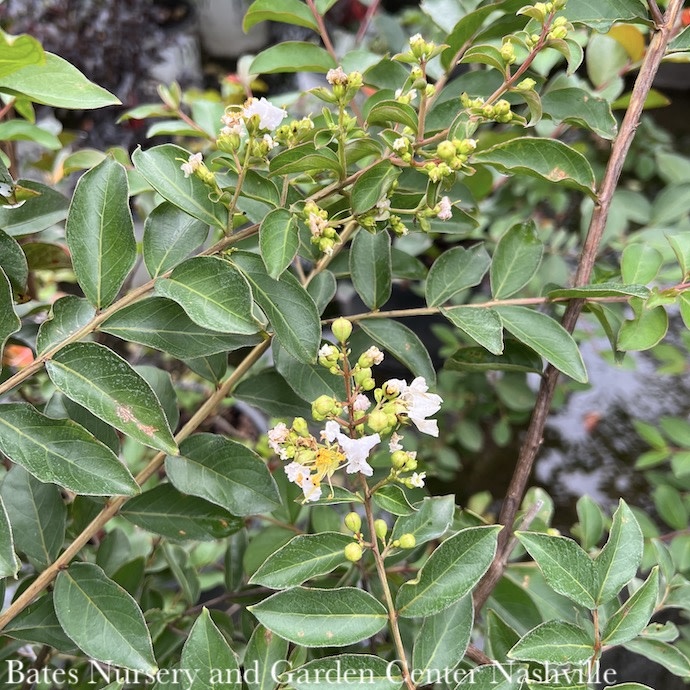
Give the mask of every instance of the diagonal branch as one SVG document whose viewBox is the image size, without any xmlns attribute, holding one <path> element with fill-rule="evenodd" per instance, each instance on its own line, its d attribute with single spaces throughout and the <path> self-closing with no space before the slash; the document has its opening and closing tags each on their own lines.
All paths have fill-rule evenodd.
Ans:
<svg viewBox="0 0 690 690">
<path fill-rule="evenodd" d="M 586 285 L 590 279 L 604 231 L 615 189 L 641 117 L 645 101 L 670 39 L 673 35 L 684 0 L 670 0 L 663 23 L 653 35 L 634 86 L 629 107 L 623 119 L 619 133 L 614 142 L 582 252 L 574 281 L 575 286 Z M 517 512 L 528 482 L 536 456 L 542 443 L 544 429 L 549 412 L 559 373 L 553 366 L 549 365 L 545 370 L 526 437 L 519 454 L 514 473 L 502 506 L 499 522 L 507 527 L 499 536 L 499 546 L 493 563 L 474 593 L 475 610 L 479 611 L 490 595 L 502 575 L 511 549 L 510 540 Z M 563 318 L 562 325 L 572 334 L 583 307 L 584 300 L 577 299 L 570 302 Z"/>
</svg>

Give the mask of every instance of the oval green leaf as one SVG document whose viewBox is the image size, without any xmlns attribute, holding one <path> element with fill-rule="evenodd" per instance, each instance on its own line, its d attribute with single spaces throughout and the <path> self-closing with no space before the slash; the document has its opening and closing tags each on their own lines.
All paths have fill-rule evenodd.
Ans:
<svg viewBox="0 0 690 690">
<path fill-rule="evenodd" d="M 87 409 L 102 420 L 143 444 L 170 454 L 177 454 L 178 450 L 159 401 L 149 385 L 126 361 L 104 346 L 94 343 L 72 343 L 59 351 L 45 366 L 54 385 L 67 396 Z"/>
<path fill-rule="evenodd" d="M 448 496 L 428 497 L 414 505 L 415 512 L 407 516 L 401 516 L 396 522 L 392 531 L 391 540 L 399 539 L 402 534 L 410 533 L 414 536 L 417 544 L 421 544 L 444 535 L 452 523 L 455 507 L 453 494 Z"/>
<path fill-rule="evenodd" d="M 565 122 L 588 129 L 604 139 L 611 140 L 616 136 L 618 128 L 609 103 L 606 99 L 595 96 L 583 89 L 575 88 L 564 88 L 547 91 L 541 97 L 543 111 L 556 123 Z"/>
<path fill-rule="evenodd" d="M 586 369 L 577 345 L 572 337 L 558 322 L 546 315 L 528 308 L 527 307 L 500 307 L 496 309 L 502 319 L 504 327 L 509 331 L 520 341 L 534 350 L 559 370 L 579 382 L 586 383 L 588 378 Z"/>
<path fill-rule="evenodd" d="M 609 645 L 615 645 L 630 641 L 639 635 L 647 625 L 656 607 L 659 590 L 659 569 L 656 565 L 650 573 L 647 579 L 607 621 L 602 637 L 602 644 Z"/>
<path fill-rule="evenodd" d="M 354 214 L 362 214 L 374 208 L 378 202 L 387 195 L 400 173 L 399 169 L 394 166 L 388 161 L 384 160 L 374 166 L 359 176 L 353 186 L 351 196 L 352 210 Z"/>
<path fill-rule="evenodd" d="M 533 350 L 514 340 L 510 339 L 505 342 L 503 354 L 499 355 L 490 354 L 482 347 L 462 347 L 455 351 L 445 364 L 446 369 L 458 371 L 485 371 L 496 370 L 530 372 L 541 373 L 543 366 L 542 359 Z"/>
<path fill-rule="evenodd" d="M 530 281 L 538 269 L 542 258 L 544 247 L 537 233 L 536 227 L 533 221 L 513 225 L 500 239 L 495 250 L 491 266 L 490 277 L 493 298 L 498 300 L 507 298 L 516 293 Z"/>
<path fill-rule="evenodd" d="M 71 295 L 67 295 L 53 303 L 49 317 L 40 325 L 37 338 L 37 351 L 40 356 L 53 347 L 59 344 L 85 326 L 95 317 L 95 310 L 87 300 Z"/>
<path fill-rule="evenodd" d="M 387 621 L 386 608 L 369 593 L 357 588 L 348 587 L 333 589 L 309 589 L 298 587 L 272 595 L 256 605 L 248 607 L 262 625 L 281 637 L 302 646 L 309 647 L 335 647 L 351 645 L 374 635 L 384 627 Z"/>
<path fill-rule="evenodd" d="M 260 22 L 269 21 L 300 26 L 311 29 L 318 33 L 318 26 L 308 6 L 299 0 L 282 0 L 278 3 L 273 0 L 256 0 L 250 6 L 245 14 L 242 28 L 246 32 Z"/>
<path fill-rule="evenodd" d="M 405 583 L 399 590 L 396 599 L 396 608 L 401 616 L 407 618 L 425 617 L 442 611 L 470 592 L 487 570 L 493 559 L 496 549 L 499 526 L 484 526 L 463 529 L 442 543 L 433 553 L 419 571 L 416 579 Z"/>
<path fill-rule="evenodd" d="M 259 240 L 261 255 L 269 275 L 272 279 L 278 279 L 292 262 L 296 255 L 299 247 L 299 240 L 298 227 L 294 217 L 287 209 L 279 208 L 267 214 L 261 224 L 259 232 Z"/>
<path fill-rule="evenodd" d="M 168 278 L 162 278 L 156 281 L 156 292 L 161 295 L 178 303 L 194 323 L 213 331 L 243 335 L 249 335 L 259 332 L 260 326 L 252 312 L 252 291 L 244 276 L 228 262 L 218 257 L 203 256 L 191 258 L 175 267 Z"/>
<path fill-rule="evenodd" d="M 87 298 L 98 310 L 108 306 L 115 298 L 136 260 L 136 245 L 133 222 L 130 210 L 127 178 L 124 167 L 109 156 L 97 166 L 82 176 L 77 184 L 69 210 L 65 233 L 77 279 Z"/>
<path fill-rule="evenodd" d="M 11 577 L 15 577 L 20 567 L 20 563 L 15 553 L 13 536 L 8 514 L 1 496 L 0 497 L 0 578 Z"/>
<path fill-rule="evenodd" d="M 45 54 L 40 42 L 31 36 L 24 34 L 13 36 L 2 32 L 0 35 L 0 77 L 3 77 L 29 65 L 40 65 L 45 63 Z"/>
<path fill-rule="evenodd" d="M 276 589 L 285 589 L 299 585 L 310 579 L 330 572 L 340 565 L 346 563 L 344 548 L 354 540 L 346 535 L 333 532 L 325 532 L 317 534 L 298 535 L 270 556 L 266 560 L 251 577 L 250 584 L 257 584 Z"/>
<path fill-rule="evenodd" d="M 261 52 L 256 56 L 249 67 L 249 73 L 256 74 L 289 73 L 298 72 L 318 72 L 325 73 L 329 70 L 337 67 L 336 63 L 326 50 L 312 43 L 297 41 L 284 41 Z"/>
<path fill-rule="evenodd" d="M 195 175 L 185 178 L 181 165 L 188 160 L 190 153 L 183 148 L 170 144 L 164 144 L 143 151 L 139 149 L 132 154 L 132 160 L 136 169 L 163 198 L 190 215 L 209 225 L 225 230 L 228 222 L 228 212 L 223 204 L 212 201 L 209 197 L 210 188 Z"/>
<path fill-rule="evenodd" d="M 364 303 L 372 310 L 377 310 L 390 299 L 392 288 L 391 240 L 389 233 L 385 230 L 374 234 L 360 228 L 352 243 L 349 257 L 350 271 L 354 287 Z"/>
<path fill-rule="evenodd" d="M 593 171 L 585 156 L 569 146 L 557 140 L 533 137 L 518 137 L 473 155 L 472 162 L 489 165 L 506 174 L 523 174 L 555 183 L 565 183 L 593 196 L 595 181 Z"/>
<path fill-rule="evenodd" d="M 593 640 L 585 630 L 573 624 L 561 621 L 548 621 L 528 632 L 509 652 L 508 656 L 513 659 L 546 663 L 566 663 L 575 664 L 582 663 L 592 658 L 595 652 Z"/>
<path fill-rule="evenodd" d="M 15 293 L 21 295 L 25 289 L 29 270 L 26 256 L 22 248 L 16 240 L 0 229 L 0 269 L 2 269 L 7 277 Z"/>
<path fill-rule="evenodd" d="M 41 414 L 27 403 L 0 405 L 0 450 L 14 462 L 21 465 L 42 482 L 56 484 L 78 494 L 91 495 L 134 495 L 139 492 L 139 488 L 128 469 L 109 448 L 96 439 L 81 426 L 68 419 L 52 419 Z"/>
<path fill-rule="evenodd" d="M 81 650 L 91 657 L 102 662 L 146 673 L 155 673 L 157 669 L 150 636 L 142 612 L 135 600 L 121 587 L 107 577 L 101 568 L 91 563 L 74 563 L 57 575 L 54 592 L 55 611 L 62 628 Z"/>
<path fill-rule="evenodd" d="M 443 253 L 433 264 L 428 274 L 425 288 L 427 304 L 431 307 L 441 306 L 461 291 L 479 284 L 489 268 L 491 260 L 483 245 L 478 244 L 466 249 L 462 247 L 455 247 Z"/>
<path fill-rule="evenodd" d="M 461 307 L 457 308 L 441 309 L 441 313 L 453 324 L 494 355 L 501 355 L 504 349 L 502 320 L 494 310 L 487 308 Z"/>
<path fill-rule="evenodd" d="M 228 510 L 233 515 L 244 516 L 272 511 L 281 504 L 277 487 L 265 463 L 259 456 L 244 445 L 219 435 L 203 433 L 195 435 L 185 440 L 180 447 L 180 456 L 166 458 L 166 472 L 172 484 L 182 492 L 205 499 Z"/>
<path fill-rule="evenodd" d="M 6 342 L 9 336 L 20 330 L 21 326 L 21 322 L 14 310 L 14 305 L 11 285 L 9 280 L 2 269 L 0 269 L 0 358 L 2 357 L 2 353 Z"/>
</svg>

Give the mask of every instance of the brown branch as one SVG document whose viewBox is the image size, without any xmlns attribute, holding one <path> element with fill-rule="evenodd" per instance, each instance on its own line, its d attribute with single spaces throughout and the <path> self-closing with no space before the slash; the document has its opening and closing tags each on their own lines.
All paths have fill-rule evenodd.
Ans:
<svg viewBox="0 0 690 690">
<path fill-rule="evenodd" d="M 608 216 L 614 192 L 643 111 L 644 104 L 661 61 L 665 54 L 668 42 L 677 23 L 683 0 L 671 0 L 662 24 L 653 35 L 634 86 L 629 107 L 623 119 L 619 133 L 614 142 L 578 266 L 574 281 L 575 286 L 587 285 L 594 266 Z M 545 370 L 525 440 L 521 448 L 512 479 L 505 497 L 499 519 L 506 528 L 499 536 L 499 545 L 495 559 L 474 593 L 475 610 L 479 611 L 503 574 L 505 562 L 509 554 L 511 536 L 516 515 L 530 476 L 536 456 L 542 443 L 544 429 L 549 412 L 559 373 L 553 366 L 549 365 Z M 562 325 L 572 333 L 583 308 L 584 300 L 579 299 L 570 301 L 563 318 Z"/>
</svg>

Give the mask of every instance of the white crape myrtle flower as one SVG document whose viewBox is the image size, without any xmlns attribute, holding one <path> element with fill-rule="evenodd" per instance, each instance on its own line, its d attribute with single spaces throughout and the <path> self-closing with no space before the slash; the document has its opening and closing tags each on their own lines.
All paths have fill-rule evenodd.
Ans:
<svg viewBox="0 0 690 690">
<path fill-rule="evenodd" d="M 412 487 L 421 488 L 424 486 L 424 481 L 426 477 L 426 472 L 417 473 L 415 471 L 410 479 L 410 484 Z"/>
<path fill-rule="evenodd" d="M 310 213 L 308 220 L 308 226 L 313 237 L 320 237 L 325 229 L 328 225 L 328 221 L 319 215 L 315 213 Z"/>
<path fill-rule="evenodd" d="M 318 357 L 326 359 L 333 356 L 337 356 L 339 350 L 335 346 L 329 343 L 325 343 L 319 350 L 318 353 Z"/>
<path fill-rule="evenodd" d="M 337 441 L 341 448 L 347 460 L 346 472 L 351 474 L 358 472 L 366 476 L 371 476 L 373 473 L 373 468 L 368 464 L 367 459 L 372 448 L 382 441 L 378 433 L 372 435 L 354 439 L 347 436 L 340 431 L 340 427 L 336 421 L 328 421 L 322 434 L 322 437 L 329 442 Z"/>
<path fill-rule="evenodd" d="M 441 200 L 439 206 L 439 211 L 437 215 L 437 219 L 444 221 L 448 220 L 452 218 L 452 206 L 450 200 L 448 196 L 444 196 Z"/>
<path fill-rule="evenodd" d="M 376 204 L 377 214 L 374 219 L 376 221 L 382 221 L 390 219 L 390 212 L 391 200 L 383 196 Z"/>
<path fill-rule="evenodd" d="M 294 482 L 299 484 L 305 477 L 310 475 L 310 469 L 306 466 L 294 461 L 286 465 L 284 469 L 289 481 Z"/>
<path fill-rule="evenodd" d="M 353 411 L 365 411 L 371 406 L 371 402 L 367 396 L 363 394 L 358 394 L 353 404 Z"/>
<path fill-rule="evenodd" d="M 343 70 L 342 66 L 339 66 L 335 69 L 331 69 L 327 71 L 326 78 L 328 83 L 332 85 L 337 84 L 345 84 L 348 80 L 348 76 Z"/>
<path fill-rule="evenodd" d="M 188 161 L 181 165 L 181 169 L 184 173 L 184 177 L 187 178 L 191 175 L 202 165 L 203 161 L 203 157 L 201 152 L 199 152 L 189 156 Z"/>
<path fill-rule="evenodd" d="M 439 395 L 428 392 L 428 385 L 423 377 L 416 377 L 409 386 L 404 380 L 392 379 L 384 384 L 384 388 L 389 395 L 399 391 L 399 401 L 406 407 L 405 412 L 409 418 L 422 433 L 437 437 L 439 433 L 437 421 L 426 419 L 438 412 L 443 401 Z"/>
<path fill-rule="evenodd" d="M 287 427 L 284 423 L 279 423 L 272 429 L 268 431 L 268 446 L 282 459 L 286 459 L 286 451 L 282 448 L 280 444 L 284 443 L 287 439 L 289 431 Z"/>
<path fill-rule="evenodd" d="M 404 137 L 400 137 L 395 139 L 392 145 L 393 150 L 397 152 L 403 151 L 407 149 L 409 141 Z"/>
<path fill-rule="evenodd" d="M 276 129 L 287 115 L 286 111 L 271 104 L 264 96 L 259 99 L 253 98 L 248 101 L 243 110 L 243 116 L 248 119 L 255 115 L 259 115 L 259 125 L 261 129 L 272 131 Z"/>
<path fill-rule="evenodd" d="M 392 453 L 398 450 L 402 450 L 404 448 L 400 442 L 404 437 L 394 432 L 391 436 L 389 443 L 389 449 L 391 453 Z"/>
<path fill-rule="evenodd" d="M 375 346 L 371 346 L 365 351 L 364 355 L 372 360 L 374 365 L 379 365 L 383 362 L 384 356 L 383 352 L 379 348 Z"/>
<path fill-rule="evenodd" d="M 319 483 L 315 484 L 309 468 L 297 462 L 292 462 L 285 467 L 285 471 L 289 481 L 293 482 L 299 486 L 302 490 L 306 501 L 315 501 L 319 500 L 322 494 L 322 490 Z"/>
</svg>

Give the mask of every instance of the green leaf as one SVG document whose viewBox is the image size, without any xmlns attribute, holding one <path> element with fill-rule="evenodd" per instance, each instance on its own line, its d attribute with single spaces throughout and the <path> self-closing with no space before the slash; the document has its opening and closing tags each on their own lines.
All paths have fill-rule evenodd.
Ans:
<svg viewBox="0 0 690 690">
<path fill-rule="evenodd" d="M 257 584 L 275 589 L 285 589 L 293 587 L 313 578 L 330 572 L 337 567 L 347 562 L 344 553 L 345 547 L 353 541 L 352 537 L 334 532 L 324 532 L 317 534 L 298 535 L 271 555 L 267 559 L 251 577 L 250 584 Z"/>
<path fill-rule="evenodd" d="M 250 283 L 255 299 L 268 318 L 280 343 L 293 357 L 306 364 L 314 363 L 321 340 L 321 329 L 319 316 L 313 300 L 295 277 L 288 273 L 284 273 L 277 282 L 268 275 L 260 257 L 246 252 L 238 252 L 231 255 L 230 260 L 243 273 Z"/>
<path fill-rule="evenodd" d="M 496 309 L 502 319 L 504 327 L 523 343 L 527 345 L 551 363 L 554 367 L 579 382 L 586 383 L 588 378 L 584 363 L 576 343 L 572 337 L 558 322 L 544 314 L 525 307 L 514 306 L 510 307 L 501 307 Z"/>
<path fill-rule="evenodd" d="M 607 100 L 593 95 L 583 89 L 575 88 L 564 88 L 549 91 L 541 96 L 543 110 L 554 122 L 559 123 L 563 122 L 586 128 L 603 138 L 609 140 L 613 139 L 617 133 L 617 123 L 611 112 L 611 106 Z"/>
<path fill-rule="evenodd" d="M 28 65 L 40 65 L 45 63 L 45 54 L 40 42 L 31 36 L 24 34 L 13 36 L 0 31 L 0 78 L 10 74 Z"/>
<path fill-rule="evenodd" d="M 595 560 L 600 585 L 598 594 L 596 598 L 597 604 L 604 604 L 615 596 L 635 575 L 642 559 L 643 543 L 643 536 L 639 525 L 633 513 L 624 501 L 620 500 L 619 505 L 613 516 L 613 521 L 608 540 L 604 547 Z"/>
<path fill-rule="evenodd" d="M 52 150 L 58 150 L 63 146 L 59 138 L 50 132 L 36 125 L 26 121 L 18 119 L 14 119 L 0 123 L 0 140 L 5 141 L 30 141 L 42 147 Z"/>
<path fill-rule="evenodd" d="M 253 345 L 260 341 L 260 337 L 222 333 L 199 326 L 191 319 L 180 305 L 173 301 L 162 297 L 151 297 L 138 301 L 119 310 L 101 326 L 100 330 L 131 342 L 136 342 L 166 352 L 180 359 L 206 357 L 218 353 L 222 353 Z"/>
<path fill-rule="evenodd" d="M 182 492 L 205 499 L 228 510 L 232 515 L 243 516 L 270 512 L 281 504 L 277 487 L 265 463 L 258 455 L 242 444 L 216 434 L 196 434 L 182 442 L 179 456 L 166 458 L 166 472 L 172 484 Z"/>
<path fill-rule="evenodd" d="M 604 527 L 604 517 L 601 509 L 595 501 L 590 497 L 585 495 L 580 497 L 577 502 L 576 507 L 579 523 L 579 536 L 583 549 L 588 550 L 594 547 L 598 543 L 602 536 Z"/>
<path fill-rule="evenodd" d="M 261 52 L 256 56 L 249 67 L 249 73 L 256 74 L 290 73 L 299 72 L 316 72 L 325 73 L 329 70 L 337 67 L 336 63 L 326 50 L 312 43 L 296 41 L 284 41 Z"/>
<path fill-rule="evenodd" d="M 372 210 L 380 200 L 385 198 L 400 174 L 400 170 L 394 166 L 389 161 L 384 160 L 374 166 L 358 177 L 353 186 L 351 196 L 352 212 L 357 215 Z"/>
<path fill-rule="evenodd" d="M 75 646 L 71 639 L 66 636 L 56 616 L 53 601 L 53 595 L 51 591 L 28 606 L 24 609 L 3 628 L 3 634 L 18 640 L 48 645 L 64 652 L 74 652 Z"/>
<path fill-rule="evenodd" d="M 146 219 L 144 226 L 143 246 L 143 256 L 145 264 L 150 275 L 155 278 L 173 268 L 184 260 L 198 247 L 203 243 L 208 234 L 208 224 L 191 216 L 168 202 L 163 202 L 154 209 Z"/>
<path fill-rule="evenodd" d="M 108 578 L 99 566 L 88 563 L 74 563 L 57 574 L 54 591 L 55 611 L 62 628 L 81 650 L 91 657 L 102 662 L 154 674 L 157 670 L 150 636 L 141 610 L 136 602 L 125 590 Z"/>
<path fill-rule="evenodd" d="M 396 522 L 392 531 L 391 540 L 399 539 L 402 534 L 413 534 L 418 545 L 440 537 L 446 533 L 452 523 L 455 507 L 453 494 L 448 496 L 428 497 L 414 505 L 416 511 L 410 515 L 400 517 Z"/>
<path fill-rule="evenodd" d="M 132 160 L 136 169 L 162 197 L 177 207 L 206 224 L 225 230 L 228 223 L 228 211 L 222 203 L 212 201 L 209 197 L 210 188 L 194 174 L 186 178 L 180 166 L 189 159 L 190 153 L 183 148 L 170 144 L 164 144 L 143 151 L 139 149 L 132 154 Z"/>
<path fill-rule="evenodd" d="M 445 368 L 454 371 L 488 371 L 495 370 L 529 372 L 541 373 L 543 366 L 541 358 L 531 349 L 511 339 L 505 342 L 503 354 L 499 355 L 491 354 L 482 347 L 462 347 L 455 351 L 445 364 Z M 452 309 L 451 313 L 458 310 Z"/>
<path fill-rule="evenodd" d="M 288 670 L 280 676 L 281 682 L 296 690 L 331 690 L 335 687 L 352 685 L 356 684 L 360 687 L 366 687 L 370 690 L 398 690 L 402 684 L 402 676 L 397 666 L 377 656 L 360 654 L 341 654 L 315 659 L 297 668 Z"/>
<path fill-rule="evenodd" d="M 432 677 L 436 674 L 442 675 L 445 671 L 452 669 L 462 660 L 470 640 L 473 622 L 473 615 L 472 596 L 466 595 L 446 610 L 429 617 L 425 618 L 415 640 L 412 658 L 412 665 L 416 673 L 427 674 Z"/>
<path fill-rule="evenodd" d="M 472 158 L 473 163 L 480 163 L 492 166 L 501 172 L 508 174 L 523 174 L 556 183 L 565 183 L 593 196 L 595 180 L 592 168 L 584 155 L 560 141 L 533 137 L 519 137 L 474 154 Z"/>
<path fill-rule="evenodd" d="M 337 647 L 350 645 L 373 636 L 383 628 L 388 620 L 385 607 L 370 594 L 360 589 L 349 587 L 330 589 L 309 589 L 298 587 L 277 593 L 248 608 L 265 627 L 281 637 L 304 647 Z"/>
<path fill-rule="evenodd" d="M 31 101 L 54 107 L 81 110 L 99 108 L 112 105 L 120 105 L 120 100 L 104 89 L 87 80 L 81 72 L 65 60 L 49 52 L 45 52 L 45 63 L 26 66 L 9 74 L 0 77 L 0 92 L 18 96 L 25 96 Z"/>
<path fill-rule="evenodd" d="M 606 33 L 615 22 L 648 22 L 648 14 L 647 7 L 639 0 L 608 0 L 604 3 L 593 0 L 574 0 L 568 7 L 568 21 L 575 23 L 584 24 L 602 33 Z"/>
<path fill-rule="evenodd" d="M 618 334 L 617 349 L 624 351 L 640 351 L 649 349 L 659 343 L 665 336 L 668 330 L 669 322 L 668 315 L 663 305 L 648 309 L 642 304 L 632 302 L 633 310 L 637 313 L 635 318 L 624 322 Z"/>
<path fill-rule="evenodd" d="M 243 663 L 245 669 L 256 669 L 257 673 L 250 678 L 249 672 L 245 672 L 245 682 L 249 690 L 273 690 L 277 686 L 276 673 L 280 662 L 286 659 L 288 651 L 288 642 L 273 634 L 261 625 L 257 625 L 250 638 L 245 653 Z"/>
<path fill-rule="evenodd" d="M 212 621 L 208 609 L 203 608 L 192 628 L 182 650 L 180 661 L 181 669 L 188 669 L 194 674 L 194 678 L 185 686 L 187 690 L 214 690 L 218 688 L 228 688 L 232 690 L 241 690 L 240 671 L 237 658 L 220 631 Z M 231 682 L 225 682 L 232 678 Z"/>
<path fill-rule="evenodd" d="M 162 296 L 177 302 L 185 311 L 191 320 L 198 325 L 213 331 L 243 335 L 251 335 L 258 332 L 260 327 L 252 312 L 252 292 L 247 281 L 240 271 L 220 257 L 201 256 L 189 259 L 175 267 L 168 278 L 161 278 L 156 281 L 156 292 Z"/>
<path fill-rule="evenodd" d="M 682 494 L 673 486 L 663 484 L 658 486 L 653 490 L 652 495 L 656 509 L 663 521 L 673 529 L 680 531 L 684 530 L 688 525 L 688 510 L 685 504 Z"/>
<path fill-rule="evenodd" d="M 287 209 L 279 208 L 268 213 L 260 225 L 259 240 L 262 259 L 270 277 L 277 280 L 292 262 L 296 255 L 299 247 L 299 240 L 298 227 L 294 217 Z"/>
<path fill-rule="evenodd" d="M 548 621 L 529 631 L 511 650 L 507 656 L 514 659 L 548 663 L 565 663 L 574 664 L 583 663 L 594 656 L 594 645 L 589 633 L 578 626 L 562 621 Z"/>
<path fill-rule="evenodd" d="M 0 362 L 5 344 L 9 336 L 21 329 L 21 322 L 14 310 L 14 306 L 12 292 L 12 288 L 9 280 L 2 269 L 0 269 Z"/>
<path fill-rule="evenodd" d="M 628 285 L 608 282 L 606 283 L 598 283 L 584 286 L 569 288 L 560 288 L 548 291 L 547 296 L 550 299 L 565 298 L 582 298 L 584 299 L 606 297 L 627 296 L 638 297 L 642 299 L 648 298 L 650 294 L 650 290 L 646 287 L 641 285 Z"/>
<path fill-rule="evenodd" d="M 441 313 L 452 323 L 491 353 L 497 356 L 502 354 L 504 349 L 502 320 L 493 309 L 468 307 L 441 309 Z"/>
<path fill-rule="evenodd" d="M 655 566 L 645 582 L 607 621 L 602 638 L 602 644 L 609 645 L 615 645 L 627 642 L 638 636 L 649 622 L 656 606 L 659 589 L 659 567 Z"/>
<path fill-rule="evenodd" d="M 338 399 L 345 399 L 345 388 L 342 376 L 335 376 L 320 365 L 306 365 L 294 357 L 282 347 L 273 347 L 276 368 L 288 385 L 301 399 L 310 403 L 322 394 L 331 395 Z"/>
<path fill-rule="evenodd" d="M 684 278 L 687 278 L 690 273 L 690 238 L 685 234 L 680 234 L 674 235 L 666 234 L 665 236 L 673 250 L 682 272 Z"/>
<path fill-rule="evenodd" d="M 328 270 L 323 270 L 314 276 L 307 286 L 307 291 L 314 301 L 320 314 L 322 314 L 335 295 L 337 288 L 336 278 L 332 272 Z"/>
<path fill-rule="evenodd" d="M 243 29 L 245 33 L 258 23 L 265 21 L 269 21 L 300 26 L 311 29 L 318 33 L 318 26 L 308 6 L 299 0 L 282 0 L 278 3 L 273 0 L 255 0 L 246 11 L 243 22 Z"/>
<path fill-rule="evenodd" d="M 15 577 L 21 565 L 15 554 L 13 536 L 8 514 L 1 496 L 0 497 L 0 578 L 10 577 Z"/>
<path fill-rule="evenodd" d="M 5 233 L 13 237 L 21 237 L 43 231 L 64 220 L 67 216 L 69 202 L 63 195 L 47 186 L 36 182 L 25 180 L 19 180 L 18 184 L 27 189 L 37 192 L 37 195 L 28 197 L 22 205 L 14 208 L 0 207 L 0 226 Z"/>
<path fill-rule="evenodd" d="M 186 359 L 185 363 L 190 369 L 203 378 L 211 382 L 217 386 L 222 380 L 227 372 L 228 360 L 227 352 L 219 352 L 219 353 Z"/>
<path fill-rule="evenodd" d="M 490 45 L 475 45 L 468 48 L 459 62 L 462 63 L 476 63 L 485 64 L 497 70 L 502 74 L 506 74 L 506 63 L 497 47 Z"/>
<path fill-rule="evenodd" d="M 127 468 L 110 449 L 91 435 L 82 427 L 70 420 L 52 419 L 41 414 L 27 403 L 0 405 L 0 450 L 15 463 L 21 465 L 42 482 L 56 484 L 76 493 L 86 495 L 136 495 L 140 489 Z"/>
<path fill-rule="evenodd" d="M 687 679 L 690 675 L 690 661 L 686 655 L 678 648 L 660 640 L 638 638 L 624 644 L 625 649 L 641 655 L 667 669 L 672 673 L 682 678 Z"/>
<path fill-rule="evenodd" d="M 431 387 L 436 384 L 436 374 L 427 349 L 417 335 L 410 329 L 399 322 L 389 319 L 369 319 L 358 322 L 360 326 L 367 335 L 409 369 L 414 375 L 423 377 Z"/>
<path fill-rule="evenodd" d="M 474 690 L 525 690 L 524 685 L 523 678 L 528 675 L 526 667 L 520 666 L 516 667 L 513 665 L 507 669 L 500 665 L 494 664 L 477 667 L 466 672 L 457 688 L 464 686 L 470 687 Z"/>
<path fill-rule="evenodd" d="M 37 351 L 40 356 L 48 350 L 59 344 L 85 326 L 95 317 L 95 310 L 86 300 L 72 295 L 68 295 L 59 299 L 53 303 L 49 317 L 40 325 L 37 340 Z"/>
<path fill-rule="evenodd" d="M 479 284 L 489 268 L 491 260 L 483 244 L 477 244 L 469 248 L 455 247 L 442 253 L 432 266 L 427 277 L 425 289 L 427 302 L 430 307 L 440 306 L 444 304 L 461 291 Z"/>
<path fill-rule="evenodd" d="M 373 495 L 374 502 L 382 509 L 396 516 L 410 515 L 417 511 L 409 502 L 406 493 L 400 486 L 393 484 L 387 484 L 378 489 Z"/>
<path fill-rule="evenodd" d="M 596 607 L 596 595 L 599 587 L 598 574 L 593 562 L 585 551 L 572 540 L 566 537 L 530 532 L 517 532 L 516 536 L 534 559 L 541 570 L 547 582 L 554 590 L 582 606 L 591 609 Z"/>
<path fill-rule="evenodd" d="M 350 271 L 353 284 L 362 301 L 372 310 L 377 310 L 389 300 L 391 294 L 392 284 L 391 241 L 389 233 L 385 230 L 374 234 L 361 229 L 352 241 L 349 257 Z"/>
<path fill-rule="evenodd" d="M 65 533 L 66 511 L 59 489 L 54 485 L 41 483 L 19 465 L 13 467 L 5 477 L 0 488 L 0 494 L 5 506 L 13 532 L 16 552 L 24 554 L 38 570 L 43 570 L 56 559 L 63 545 Z"/>
<path fill-rule="evenodd" d="M 243 379 L 233 392 L 233 397 L 260 409 L 273 417 L 285 417 L 308 416 L 311 408 L 303 399 L 299 397 L 280 374 L 274 370 L 266 370 L 254 376 Z"/>
<path fill-rule="evenodd" d="M 132 523 L 144 529 L 174 540 L 191 540 L 206 541 L 220 539 L 236 532 L 243 527 L 243 521 L 221 508 L 200 498 L 183 494 L 175 489 L 171 484 L 162 484 L 128 501 L 121 510 L 120 514 Z"/>
<path fill-rule="evenodd" d="M 533 220 L 513 226 L 502 236 L 497 245 L 491 264 L 490 278 L 493 298 L 499 300 L 512 296 L 527 284 L 532 278 L 540 266 L 544 248 L 537 232 L 536 226 Z"/>
<path fill-rule="evenodd" d="M 133 370 L 126 361 L 104 346 L 94 343 L 73 343 L 61 349 L 45 366 L 55 386 L 67 396 L 84 407 L 104 421 L 143 444 L 170 454 L 177 454 L 178 450 L 159 401 L 145 380 Z"/>
<path fill-rule="evenodd" d="M 270 162 L 269 167 L 271 175 L 281 175 L 304 172 L 311 172 L 316 173 L 330 170 L 340 174 L 342 170 L 337 154 L 329 148 L 325 147 L 317 149 L 313 143 L 307 142 L 278 153 Z"/>
<path fill-rule="evenodd" d="M 123 166 L 110 157 L 81 177 L 75 189 L 66 224 L 66 237 L 77 279 L 87 298 L 98 310 L 106 307 L 114 300 L 136 260 L 136 245 L 133 222 L 130 210 L 127 177 Z"/>
<path fill-rule="evenodd" d="M 519 633 L 500 617 L 498 613 L 491 608 L 487 610 L 486 635 L 486 643 L 485 648 L 487 655 L 501 663 L 507 661 L 507 654 L 520 638 Z M 516 599 L 515 604 L 518 603 Z"/>
<path fill-rule="evenodd" d="M 396 599 L 396 608 L 400 616 L 407 618 L 423 617 L 437 613 L 447 608 L 471 591 L 486 571 L 494 557 L 499 526 L 483 526 L 463 529 L 442 543 L 432 554 L 419 571 L 416 579 L 403 584 L 399 590 Z"/>
<path fill-rule="evenodd" d="M 621 273 L 624 282 L 629 283 L 646 284 L 651 282 L 656 277 L 663 262 L 663 256 L 658 250 L 647 244 L 635 243 L 627 245 L 623 251 L 621 262 Z"/>
<path fill-rule="evenodd" d="M 25 290 L 28 277 L 28 268 L 27 259 L 21 247 L 18 242 L 1 230 L 0 231 L 0 269 L 2 269 L 9 280 L 14 292 L 21 295 Z"/>
<path fill-rule="evenodd" d="M 383 100 L 376 103 L 369 111 L 366 118 L 369 125 L 385 125 L 389 126 L 397 123 L 409 128 L 416 133 L 418 125 L 418 116 L 416 111 L 411 105 L 392 100 Z"/>
</svg>

